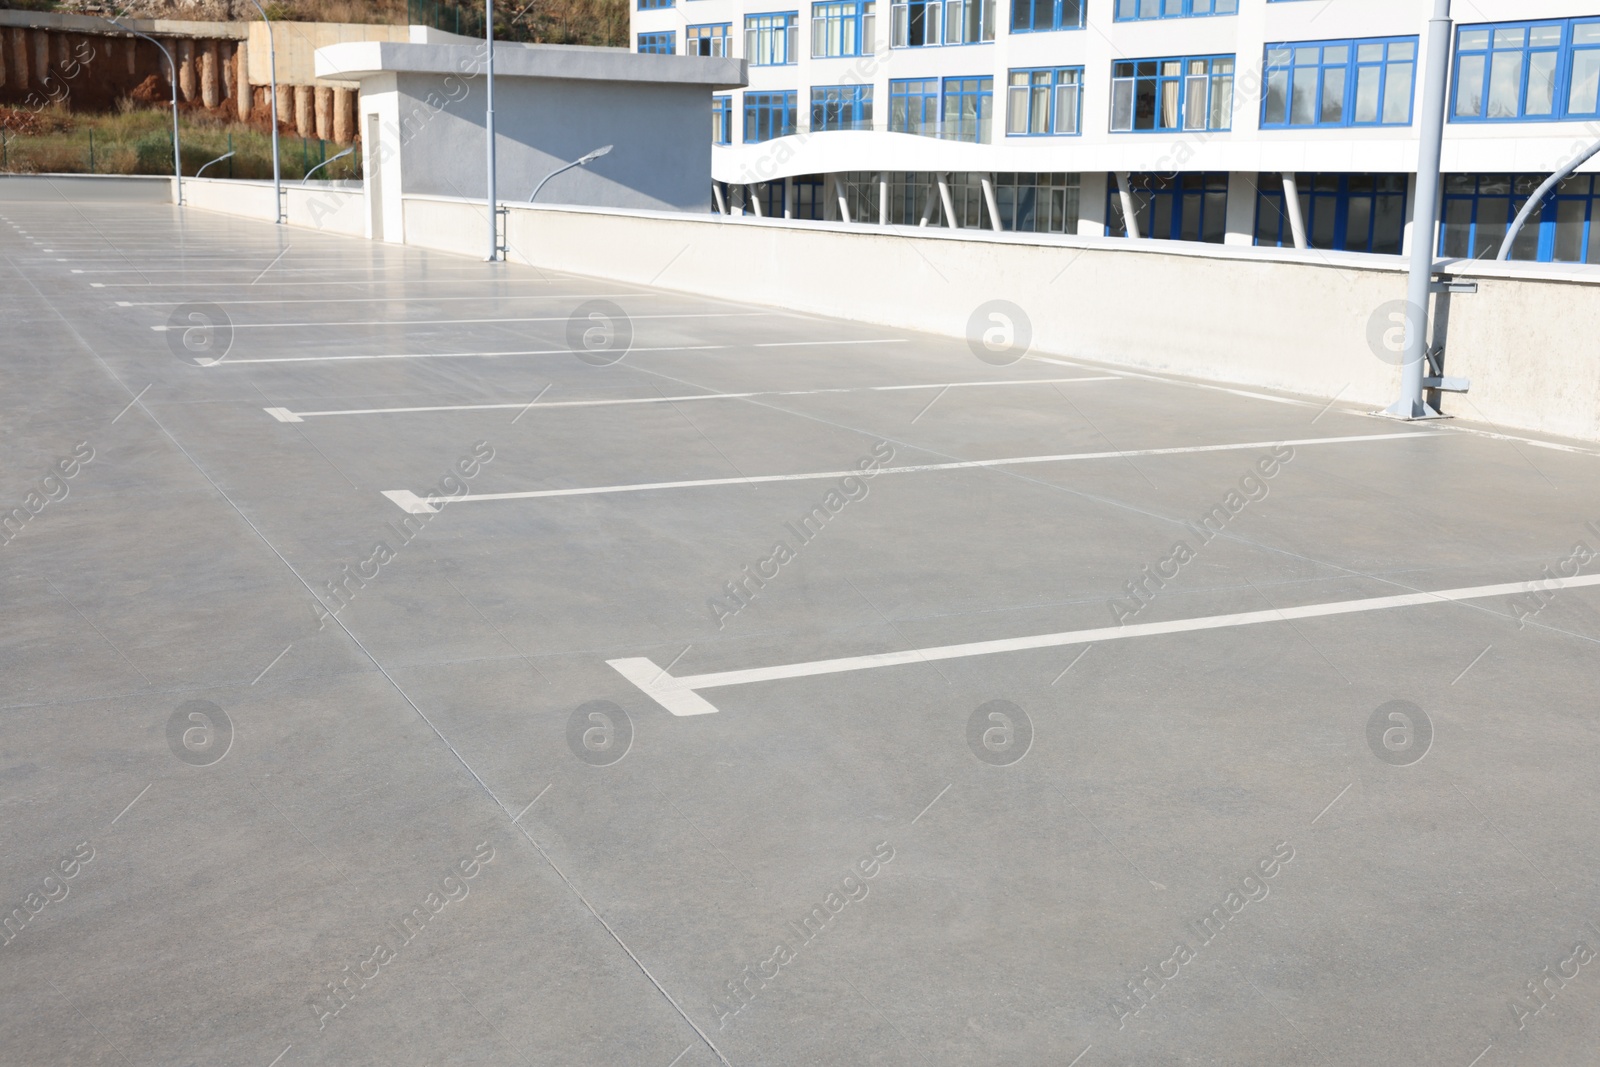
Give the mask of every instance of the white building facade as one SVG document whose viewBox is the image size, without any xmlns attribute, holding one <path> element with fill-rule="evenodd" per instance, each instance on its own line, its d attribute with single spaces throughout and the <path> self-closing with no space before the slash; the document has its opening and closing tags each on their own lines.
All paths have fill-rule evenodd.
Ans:
<svg viewBox="0 0 1600 1067">
<path fill-rule="evenodd" d="M 740 57 L 749 61 L 749 87 L 713 97 L 713 173 L 720 210 L 873 224 L 934 225 L 1125 237 L 1130 213 L 1138 237 L 1400 254 L 1408 240 L 1430 0 L 634 0 L 633 39 L 637 51 Z M 1600 138 L 1600 0 L 1456 0 L 1444 153 L 1443 256 L 1492 256 L 1514 214 L 1541 180 Z M 1517 246 L 1516 258 L 1600 264 L 1600 161 L 1593 161 L 1542 204 Z"/>
</svg>

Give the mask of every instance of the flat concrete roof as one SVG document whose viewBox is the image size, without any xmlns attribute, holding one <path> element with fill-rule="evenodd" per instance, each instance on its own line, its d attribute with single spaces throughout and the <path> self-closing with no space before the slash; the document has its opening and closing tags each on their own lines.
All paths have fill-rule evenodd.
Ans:
<svg viewBox="0 0 1600 1067">
<path fill-rule="evenodd" d="M 496 77 L 613 81 L 708 85 L 717 88 L 746 86 L 746 61 L 737 58 L 637 54 L 621 48 L 497 43 L 494 54 Z M 482 45 L 423 44 L 368 41 L 336 44 L 316 50 L 316 76 L 357 80 L 383 73 L 458 74 L 476 69 L 482 61 Z"/>
<path fill-rule="evenodd" d="M 0 636 L 0 852 L 2 1059 L 25 1064 L 620 1064 L 1151 1065 L 1591 1064 L 1600 1014 L 1589 970 L 1599 941 L 1595 678 L 1600 646 L 1600 455 L 1562 441 L 1493 437 L 1464 422 L 1397 425 L 1351 407 L 1162 378 L 941 338 L 141 203 L 0 201 L 0 584 L 8 611 Z"/>
</svg>

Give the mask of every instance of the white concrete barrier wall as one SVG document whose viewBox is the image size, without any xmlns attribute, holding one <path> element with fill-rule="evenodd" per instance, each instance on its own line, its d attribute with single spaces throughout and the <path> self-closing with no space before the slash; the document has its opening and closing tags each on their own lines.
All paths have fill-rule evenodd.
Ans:
<svg viewBox="0 0 1600 1067">
<path fill-rule="evenodd" d="M 512 205 L 507 223 L 510 258 L 543 267 L 909 329 L 965 337 L 973 314 L 986 300 L 1006 299 L 1021 307 L 1032 324 L 1032 351 L 1384 407 L 1398 395 L 1399 367 L 1375 353 L 1368 331 L 1394 329 L 1405 291 L 1404 264 L 1394 257 L 1095 238 L 1020 235 Z M 1447 375 L 1471 378 L 1471 393 L 1441 398 L 1445 413 L 1504 428 L 1600 441 L 1600 267 L 1465 262 L 1444 264 L 1447 274 L 1479 282 L 1479 293 L 1441 299 Z M 416 196 L 405 203 L 408 243 L 482 256 L 484 208 L 466 201 Z"/>
<path fill-rule="evenodd" d="M 316 183 L 304 185 L 296 183 L 283 183 L 286 206 L 286 221 L 291 225 L 354 236 L 366 236 L 365 195 L 360 183 Z M 183 182 L 183 197 L 190 207 L 271 221 L 276 218 L 273 184 L 269 181 L 246 181 L 204 178 L 198 179 L 186 178 Z"/>
</svg>

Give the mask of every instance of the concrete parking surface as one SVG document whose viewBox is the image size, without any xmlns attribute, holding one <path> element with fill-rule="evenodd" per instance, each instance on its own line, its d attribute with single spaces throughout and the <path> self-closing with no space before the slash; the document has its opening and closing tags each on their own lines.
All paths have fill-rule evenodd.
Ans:
<svg viewBox="0 0 1600 1067">
<path fill-rule="evenodd" d="M 0 574 L 7 612 L 0 633 L 2 901 L 0 1063 L 24 1065 L 874 1064 L 1591 1065 L 1600 1023 L 1600 867 L 1595 670 L 1600 649 L 1600 453 L 1459 422 L 1398 424 L 1343 405 L 1235 391 L 934 337 L 139 204 L 0 202 Z"/>
</svg>

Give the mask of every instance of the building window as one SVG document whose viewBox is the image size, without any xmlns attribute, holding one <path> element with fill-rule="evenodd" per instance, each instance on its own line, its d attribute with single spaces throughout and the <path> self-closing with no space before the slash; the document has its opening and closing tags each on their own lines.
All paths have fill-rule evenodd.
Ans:
<svg viewBox="0 0 1600 1067">
<path fill-rule="evenodd" d="M 774 92 L 744 92 L 744 143 L 757 143 L 795 133 L 797 94 L 794 90 Z"/>
<path fill-rule="evenodd" d="M 688 26 L 686 30 L 686 55 L 723 57 L 731 55 L 730 23 Z"/>
<path fill-rule="evenodd" d="M 788 65 L 796 62 L 796 42 L 797 12 L 788 12 L 745 16 L 746 58 L 751 66 Z"/>
<path fill-rule="evenodd" d="M 1046 233 L 1076 233 L 1078 227 L 1080 174 L 1016 173 L 997 173 L 994 177 L 994 188 L 1002 230 L 1008 231 Z"/>
<path fill-rule="evenodd" d="M 1211 56 L 1119 61 L 1113 63 L 1111 132 L 1139 132 L 1185 130 L 1225 131 L 1231 128 L 1234 70 L 1234 56 Z"/>
<path fill-rule="evenodd" d="M 1440 240 L 1440 254 L 1445 257 L 1494 259 L 1514 218 L 1545 178 L 1538 175 L 1446 175 L 1445 180 L 1443 221 Z M 1591 175 L 1576 175 L 1563 180 L 1534 212 L 1512 246 L 1512 259 L 1600 264 L 1600 183 Z"/>
<path fill-rule="evenodd" d="M 1600 19 L 1561 20 L 1463 27 L 1458 31 L 1451 121 L 1544 121 L 1600 115 Z"/>
<path fill-rule="evenodd" d="M 1228 192 L 1228 174 L 1224 173 L 1134 174 L 1129 177 L 1130 190 L 1141 237 L 1223 244 L 1226 231 L 1226 211 Z M 1114 179 L 1108 184 L 1107 236 L 1127 236 L 1118 184 Z"/>
<path fill-rule="evenodd" d="M 1080 134 L 1081 90 L 1083 67 L 1010 70 L 1008 80 L 1008 103 L 1007 136 L 1073 135 Z"/>
<path fill-rule="evenodd" d="M 712 140 L 714 144 L 726 145 L 731 143 L 731 130 L 732 102 L 730 96 L 712 96 Z"/>
<path fill-rule="evenodd" d="M 1263 107 L 1263 128 L 1313 127 L 1344 127 L 1360 125 L 1411 125 L 1417 42 L 1416 37 L 1379 40 L 1356 40 L 1268 45 L 1266 52 L 1266 90 Z"/>
<path fill-rule="evenodd" d="M 1301 174 L 1296 176 L 1301 212 L 1310 248 L 1397 255 L 1402 253 L 1408 198 L 1406 174 Z M 1255 243 L 1261 246 L 1294 247 L 1286 206 L 1281 174 L 1259 175 Z"/>
<path fill-rule="evenodd" d="M 811 129 L 815 131 L 870 129 L 872 117 L 872 85 L 856 85 L 852 86 L 814 86 L 811 91 Z"/>
<path fill-rule="evenodd" d="M 948 139 L 984 143 L 991 141 L 993 77 L 960 77 L 943 79 L 943 136 Z"/>
<path fill-rule="evenodd" d="M 640 33 L 638 37 L 638 52 L 642 54 L 675 54 L 675 31 L 662 32 Z"/>
<path fill-rule="evenodd" d="M 1195 17 L 1237 14 L 1238 0 L 1116 0 L 1115 17 L 1116 21 L 1124 21 Z"/>
<path fill-rule="evenodd" d="M 1084 0 L 1012 0 L 1011 33 L 1040 32 L 1084 28 Z"/>
<path fill-rule="evenodd" d="M 903 0 L 892 6 L 891 46 L 896 48 L 968 44 L 994 41 L 995 0 Z"/>
<path fill-rule="evenodd" d="M 812 8 L 812 32 L 811 55 L 815 57 L 845 57 L 871 54 L 874 50 L 875 20 L 875 0 L 848 0 L 844 2 L 813 3 Z"/>
<path fill-rule="evenodd" d="M 939 79 L 903 79 L 890 81 L 890 102 L 889 131 L 931 136 L 938 136 L 939 106 Z"/>
<path fill-rule="evenodd" d="M 638 0 L 638 10 L 645 10 L 671 8 L 674 6 L 675 0 Z"/>
</svg>

